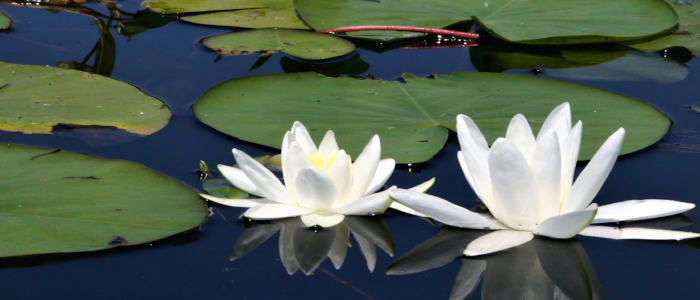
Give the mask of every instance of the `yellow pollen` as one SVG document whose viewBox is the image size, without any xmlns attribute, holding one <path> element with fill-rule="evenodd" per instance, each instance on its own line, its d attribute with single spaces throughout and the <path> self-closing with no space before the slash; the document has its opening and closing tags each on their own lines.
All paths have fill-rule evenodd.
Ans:
<svg viewBox="0 0 700 300">
<path fill-rule="evenodd" d="M 322 169 L 327 170 L 336 158 L 336 154 L 331 154 L 328 158 L 324 160 L 320 153 L 316 151 L 308 153 L 307 152 L 307 157 L 311 163 L 313 165 Z"/>
</svg>

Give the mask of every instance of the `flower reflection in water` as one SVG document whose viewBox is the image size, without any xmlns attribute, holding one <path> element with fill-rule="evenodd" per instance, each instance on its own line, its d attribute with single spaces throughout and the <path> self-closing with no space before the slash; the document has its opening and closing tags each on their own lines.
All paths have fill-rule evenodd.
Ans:
<svg viewBox="0 0 700 300">
<path fill-rule="evenodd" d="M 603 291 L 592 264 L 580 242 L 575 240 L 557 240 L 545 238 L 536 238 L 530 242 L 507 251 L 477 258 L 479 259 L 463 258 L 450 294 L 450 299 L 466 299 L 481 282 L 481 299 L 604 299 Z M 387 273 L 391 275 L 402 275 L 418 273 L 445 265 L 460 257 L 466 245 L 483 234 L 483 232 L 446 227 L 435 236 L 424 242 L 401 257 L 389 266 Z"/>
<path fill-rule="evenodd" d="M 394 256 L 394 244 L 389 230 L 382 218 L 348 216 L 338 225 L 326 228 L 309 228 L 298 218 L 283 219 L 272 222 L 256 223 L 245 229 L 236 242 L 231 257 L 231 261 L 240 258 L 255 249 L 279 231 L 279 251 L 280 259 L 285 268 L 290 275 L 300 270 L 309 275 L 328 257 L 336 269 L 340 269 L 344 263 L 350 241 L 350 235 L 352 235 L 361 252 L 365 258 L 367 266 L 370 272 L 374 270 L 377 258 L 376 247 L 380 248 L 390 256 Z"/>
</svg>

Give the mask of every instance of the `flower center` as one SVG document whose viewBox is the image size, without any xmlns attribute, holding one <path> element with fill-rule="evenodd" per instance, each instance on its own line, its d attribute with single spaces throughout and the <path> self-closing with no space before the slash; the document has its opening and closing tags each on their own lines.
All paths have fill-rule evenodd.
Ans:
<svg viewBox="0 0 700 300">
<path fill-rule="evenodd" d="M 308 153 L 307 152 L 307 157 L 311 163 L 313 165 L 322 169 L 327 170 L 336 158 L 336 153 L 331 154 L 331 155 L 324 159 L 324 158 L 319 152 L 315 151 L 312 152 Z"/>
</svg>

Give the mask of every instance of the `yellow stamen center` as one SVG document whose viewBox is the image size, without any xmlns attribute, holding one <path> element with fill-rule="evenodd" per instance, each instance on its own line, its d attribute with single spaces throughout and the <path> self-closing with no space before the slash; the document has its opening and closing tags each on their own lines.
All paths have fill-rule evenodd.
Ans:
<svg viewBox="0 0 700 300">
<path fill-rule="evenodd" d="M 312 152 L 308 153 L 307 152 L 307 157 L 311 163 L 313 165 L 322 169 L 327 170 L 336 158 L 336 153 L 331 154 L 330 156 L 325 159 L 322 156 L 319 152 L 315 151 Z"/>
</svg>

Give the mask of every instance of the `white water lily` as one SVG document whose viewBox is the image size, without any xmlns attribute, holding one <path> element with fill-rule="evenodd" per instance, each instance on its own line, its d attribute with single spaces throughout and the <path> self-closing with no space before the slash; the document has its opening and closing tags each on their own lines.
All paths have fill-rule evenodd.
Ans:
<svg viewBox="0 0 700 300">
<path fill-rule="evenodd" d="M 472 212 L 440 198 L 412 191 L 395 190 L 390 193 L 393 198 L 423 215 L 430 217 L 448 225 L 465 228 L 499 230 L 480 237 L 469 244 L 465 250 L 465 255 L 469 256 L 485 254 L 502 250 L 528 242 L 536 235 L 560 239 L 570 238 L 579 233 L 587 235 L 611 238 L 666 239 L 682 239 L 700 236 L 694 233 L 676 231 L 633 228 L 622 229 L 600 226 L 585 227 L 592 223 L 599 223 L 641 220 L 681 213 L 693 208 L 694 204 L 668 200 L 631 200 L 599 207 L 591 202 L 600 189 L 611 170 L 621 149 L 625 132 L 623 128 L 618 129 L 606 140 L 574 182 L 573 177 L 581 140 L 582 125 L 579 120 L 572 128 L 569 103 L 563 103 L 552 111 L 535 137 L 525 117 L 520 114 L 513 117 L 507 129 L 506 138 L 498 138 L 490 148 L 480 130 L 470 117 L 463 115 L 457 116 L 457 132 L 461 149 L 457 156 L 468 183 L 480 199 L 488 208 L 494 218 Z"/>
<path fill-rule="evenodd" d="M 240 167 L 218 165 L 219 170 L 233 185 L 253 195 L 261 197 L 256 199 L 228 199 L 202 194 L 204 198 L 225 205 L 239 207 L 248 207 L 243 216 L 257 220 L 266 220 L 300 216 L 305 226 L 315 226 L 330 227 L 342 222 L 345 215 L 371 215 L 384 213 L 392 201 L 386 191 L 376 193 L 386 182 L 394 170 L 395 163 L 393 159 L 380 159 L 381 150 L 379 137 L 374 135 L 354 163 L 346 152 L 338 147 L 333 131 L 328 131 L 317 149 L 305 126 L 296 121 L 290 130 L 285 134 L 281 149 L 281 160 L 284 186 L 271 171 L 245 153 L 234 148 L 233 154 Z"/>
</svg>

